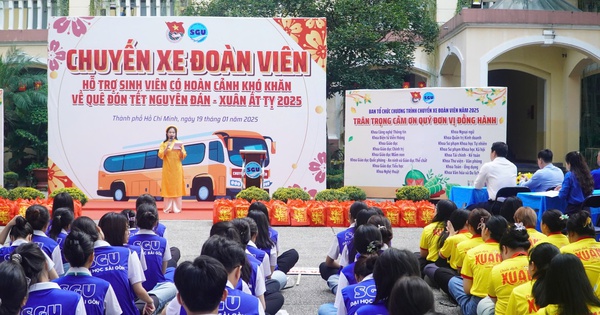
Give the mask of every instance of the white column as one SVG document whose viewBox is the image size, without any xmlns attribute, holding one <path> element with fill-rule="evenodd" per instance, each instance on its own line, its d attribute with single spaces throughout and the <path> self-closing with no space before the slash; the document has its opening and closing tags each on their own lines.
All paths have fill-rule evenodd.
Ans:
<svg viewBox="0 0 600 315">
<path fill-rule="evenodd" d="M 126 0 L 125 3 L 125 11 L 127 17 L 131 16 L 131 0 Z"/>
<path fill-rule="evenodd" d="M 155 0 L 156 16 L 161 16 L 161 0 Z"/>
<path fill-rule="evenodd" d="M 17 12 L 18 24 L 17 29 L 21 30 L 25 29 L 24 22 L 25 16 L 26 16 L 24 11 L 25 5 L 23 2 L 28 0 L 21 0 L 17 2 L 18 4 Z"/>
<path fill-rule="evenodd" d="M 151 15 L 150 8 L 150 1 L 152 0 L 145 0 L 144 4 L 145 10 L 145 16 L 149 16 Z M 138 0 L 141 2 L 143 0 Z M 140 11 L 140 16 L 141 14 L 141 9 Z M 141 7 L 141 3 L 140 2 L 140 7 Z"/>
<path fill-rule="evenodd" d="M 33 8 L 32 1 L 34 0 L 25 0 L 25 2 L 23 6 L 25 8 L 27 8 L 27 25 L 26 29 L 31 30 L 29 29 L 34 29 L 33 26 L 34 17 L 33 12 Z"/>
<path fill-rule="evenodd" d="M 0 30 L 3 30 L 5 27 L 4 23 L 5 23 L 4 19 L 6 7 L 5 2 L 2 0 L 0 0 Z"/>
<path fill-rule="evenodd" d="M 43 1 L 39 0 L 37 2 L 36 8 L 37 12 L 35 18 L 37 21 L 37 28 L 40 29 L 47 29 L 48 27 L 48 25 L 43 25 L 44 20 L 43 17 L 43 7 L 42 2 Z M 46 23 L 49 23 L 50 19 L 48 18 Z M 49 11 L 48 16 L 50 16 L 51 15 Z"/>
<path fill-rule="evenodd" d="M 8 15 L 9 19 L 8 30 L 13 30 L 14 28 L 14 2 L 12 1 L 8 1 L 8 10 L 9 14 Z"/>
</svg>

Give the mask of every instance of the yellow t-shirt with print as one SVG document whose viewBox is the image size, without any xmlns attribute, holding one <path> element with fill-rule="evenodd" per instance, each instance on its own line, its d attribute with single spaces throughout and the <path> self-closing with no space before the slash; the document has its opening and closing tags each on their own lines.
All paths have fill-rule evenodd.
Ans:
<svg viewBox="0 0 600 315">
<path fill-rule="evenodd" d="M 585 237 L 567 245 L 560 248 L 561 253 L 570 253 L 579 257 L 584 266 L 586 274 L 592 286 L 595 286 L 600 272 L 600 244 L 592 237 Z"/>
<path fill-rule="evenodd" d="M 529 240 L 531 244 L 532 248 L 534 246 L 541 241 L 542 241 L 548 237 L 544 234 L 538 231 L 534 228 L 528 228 L 526 229 L 529 236 Z"/>
<path fill-rule="evenodd" d="M 538 243 L 535 245 L 538 245 L 542 243 L 549 243 L 554 245 L 560 249 L 564 246 L 568 245 L 570 243 L 567 236 L 563 235 L 563 234 L 559 232 L 557 233 L 550 234 L 546 237 L 547 238 L 542 240 Z"/>
<path fill-rule="evenodd" d="M 509 299 L 505 314 L 513 314 L 518 315 L 535 314 L 539 310 L 539 306 L 535 302 L 534 295 L 533 297 L 532 291 L 535 280 L 533 280 L 522 284 L 513 289 Z"/>
<path fill-rule="evenodd" d="M 438 246 L 438 242 L 441 235 L 444 230 L 444 225 L 440 222 L 433 222 L 426 226 L 425 226 L 421 235 L 420 244 L 420 248 L 424 250 L 428 250 L 428 254 L 426 260 L 434 262 L 438 259 L 439 250 Z"/>
<path fill-rule="evenodd" d="M 491 280 L 488 293 L 489 296 L 497 299 L 495 306 L 495 314 L 497 315 L 512 314 L 506 311 L 507 309 L 508 301 L 513 290 L 517 286 L 531 280 L 528 273 L 528 268 L 529 262 L 525 252 L 523 252 L 522 255 L 507 259 L 492 268 L 491 275 Z"/>
<path fill-rule="evenodd" d="M 483 298 L 488 295 L 488 291 L 491 279 L 490 275 L 493 267 L 502 261 L 498 243 L 494 241 L 488 240 L 488 241 L 467 251 L 462 265 L 461 274 L 464 279 L 470 279 L 473 283 L 469 294 Z"/>
<path fill-rule="evenodd" d="M 560 315 L 558 312 L 558 306 L 556 305 L 548 305 L 547 307 L 539 309 L 539 311 L 535 314 L 540 315 Z M 596 306 L 588 306 L 589 312 L 590 315 L 600 315 L 600 307 Z"/>
<path fill-rule="evenodd" d="M 456 234 L 447 238 L 439 252 L 439 256 L 447 260 L 451 268 L 456 270 L 459 263 L 458 258 L 463 256 L 459 256 L 456 252 L 459 244 L 464 241 L 469 240 L 473 235 L 466 230 L 461 230 Z M 463 262 L 461 260 L 460 264 Z"/>
<path fill-rule="evenodd" d="M 463 262 L 467 251 L 482 244 L 484 244 L 484 242 L 480 235 L 474 235 L 469 239 L 464 241 L 458 244 L 457 247 L 455 255 L 456 255 L 457 269 L 462 267 Z"/>
</svg>

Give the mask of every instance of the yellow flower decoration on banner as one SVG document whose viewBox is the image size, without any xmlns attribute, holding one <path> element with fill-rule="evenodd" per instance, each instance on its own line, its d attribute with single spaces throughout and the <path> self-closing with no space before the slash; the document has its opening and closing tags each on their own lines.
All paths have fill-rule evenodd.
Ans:
<svg viewBox="0 0 600 315">
<path fill-rule="evenodd" d="M 306 23 L 306 25 L 307 27 L 312 29 L 313 28 L 321 29 L 325 28 L 325 20 L 321 19 L 309 19 Z"/>
<path fill-rule="evenodd" d="M 302 24 L 295 22 L 295 19 L 287 18 L 283 18 L 281 21 L 281 25 L 286 33 L 296 42 L 298 42 L 300 38 L 297 38 L 301 35 L 302 31 Z"/>
<path fill-rule="evenodd" d="M 306 48 L 306 51 L 310 52 L 314 61 L 325 70 L 326 66 L 327 46 L 325 40 L 318 31 L 311 31 L 306 37 L 306 42 L 309 47 Z"/>
</svg>

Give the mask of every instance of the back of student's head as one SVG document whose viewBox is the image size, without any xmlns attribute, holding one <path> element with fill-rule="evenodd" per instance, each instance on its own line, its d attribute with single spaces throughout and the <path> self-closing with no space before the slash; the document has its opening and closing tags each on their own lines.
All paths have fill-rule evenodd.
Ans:
<svg viewBox="0 0 600 315">
<path fill-rule="evenodd" d="M 10 259 L 0 264 L 0 290 L 0 315 L 15 315 L 19 314 L 20 310 L 28 291 L 28 286 L 26 276 L 18 258 L 14 260 Z"/>
<path fill-rule="evenodd" d="M 53 204 L 52 209 L 56 209 L 64 207 L 71 209 L 71 211 L 74 211 L 74 202 L 72 196 L 67 192 L 61 192 L 56 195 L 53 199 Z"/>
<path fill-rule="evenodd" d="M 519 197 L 513 196 L 509 197 L 507 197 L 504 202 L 502 202 L 500 210 L 500 215 L 504 217 L 509 223 L 514 223 L 514 217 L 516 210 L 523 206 L 522 200 Z"/>
<path fill-rule="evenodd" d="M 352 219 L 356 219 L 358 214 L 361 210 L 368 209 L 368 205 L 363 202 L 359 201 L 355 201 L 350 207 L 349 212 L 351 220 Z"/>
<path fill-rule="evenodd" d="M 490 234 L 490 238 L 499 243 L 502 237 L 506 232 L 508 227 L 508 222 L 501 216 L 491 216 L 487 221 L 485 225 L 487 229 L 488 229 Z"/>
<path fill-rule="evenodd" d="M 541 306 L 542 302 L 546 306 L 548 304 L 545 300 L 544 287 L 545 277 L 548 271 L 551 261 L 556 255 L 560 254 L 560 250 L 554 245 L 550 243 L 540 243 L 529 252 L 530 271 L 534 271 L 530 276 L 537 281 L 533 284 L 532 293 L 537 304 Z"/>
<path fill-rule="evenodd" d="M 72 267 L 84 267 L 86 263 L 93 254 L 94 250 L 94 244 L 90 237 L 86 234 L 79 231 L 71 231 L 64 240 L 63 253 L 65 257 Z"/>
<path fill-rule="evenodd" d="M 210 236 L 218 235 L 242 244 L 241 238 L 241 234 L 236 228 L 231 221 L 221 221 L 212 225 L 210 230 L 209 235 Z M 246 221 L 241 221 L 245 223 L 242 223 L 247 225 Z M 249 228 L 244 229 L 247 230 L 249 235 Z M 234 219 L 236 220 L 240 220 L 242 219 Z M 249 241 L 249 236 L 247 238 Z"/>
<path fill-rule="evenodd" d="M 77 230 L 86 234 L 91 238 L 93 242 L 97 241 L 97 240 L 101 239 L 100 235 L 98 231 L 96 223 L 90 218 L 85 216 L 81 216 L 74 220 L 71 226 L 71 231 Z"/>
<path fill-rule="evenodd" d="M 136 210 L 140 205 L 145 204 L 153 205 L 155 208 L 156 206 L 156 202 L 155 198 L 151 195 L 146 193 L 139 196 L 136 200 Z"/>
<path fill-rule="evenodd" d="M 46 256 L 38 246 L 36 243 L 23 243 L 14 250 L 10 257 L 14 261 L 19 261 L 27 278 L 31 279 L 30 286 L 39 282 L 44 274 L 47 276 L 46 261 Z"/>
<path fill-rule="evenodd" d="M 254 221 L 250 218 L 237 218 L 233 220 L 232 219 L 231 223 L 233 226 L 238 232 L 239 238 L 240 236 L 240 241 L 243 245 L 247 245 L 251 239 L 252 231 L 251 225 L 250 222 L 254 223 L 254 227 L 256 225 Z"/>
<path fill-rule="evenodd" d="M 377 291 L 375 301 L 377 302 L 386 300 L 390 295 L 395 282 L 400 278 L 404 276 L 416 276 L 421 277 L 419 263 L 415 254 L 405 249 L 402 250 L 394 248 L 390 248 L 386 250 L 378 257 L 373 270 L 373 277 L 376 284 Z"/>
<path fill-rule="evenodd" d="M 502 142 L 495 142 L 492 144 L 491 151 L 494 152 L 495 152 L 498 157 L 507 157 L 508 153 L 508 146 L 506 143 Z"/>
<path fill-rule="evenodd" d="M 136 211 L 136 219 L 137 225 L 140 229 L 144 229 L 151 230 L 158 224 L 159 218 L 158 212 L 155 206 L 148 204 L 141 204 Z"/>
<path fill-rule="evenodd" d="M 227 282 L 228 274 L 223 264 L 214 258 L 207 256 L 199 256 L 192 262 L 187 261 L 180 264 L 176 269 L 174 276 L 174 281 L 183 305 L 186 310 L 190 312 L 209 313 L 217 308 L 222 299 Z"/>
<path fill-rule="evenodd" d="M 392 289 L 388 304 L 388 310 L 390 315 L 401 315 L 405 314 L 416 315 L 424 315 L 431 311 L 435 311 L 434 296 L 433 292 L 427 283 L 422 278 L 415 276 L 404 276 L 397 280 Z"/>
<path fill-rule="evenodd" d="M 375 215 L 370 217 L 367 223 L 376 226 L 380 230 L 382 237 L 382 242 L 391 246 L 391 241 L 393 238 L 393 232 L 390 220 L 386 217 L 382 215 Z"/>
<path fill-rule="evenodd" d="M 468 224 L 474 229 L 475 233 L 476 234 L 480 235 L 482 231 L 482 229 L 487 221 L 491 216 L 491 215 L 487 210 L 480 208 L 476 208 L 472 210 L 471 209 L 468 219 Z"/>
<path fill-rule="evenodd" d="M 354 257 L 357 253 L 362 255 L 365 254 L 378 254 L 381 249 L 383 245 L 382 236 L 380 230 L 375 226 L 370 224 L 362 225 L 355 229 L 353 241 L 354 245 L 353 247 L 353 251 L 350 252 L 350 256 Z"/>
<path fill-rule="evenodd" d="M 588 306 L 600 306 L 600 301 L 596 296 L 585 272 L 584 266 L 578 257 L 569 253 L 556 255 L 551 261 L 544 284 L 545 302 L 549 304 L 558 304 L 561 314 L 565 314 L 586 315 L 592 313 L 588 310 Z"/>
<path fill-rule="evenodd" d="M 131 209 L 125 209 L 121 211 L 121 214 L 125 216 L 128 220 L 128 224 L 130 229 L 134 229 L 137 228 L 136 215 L 136 214 L 135 210 Z"/>
<path fill-rule="evenodd" d="M 377 215 L 381 214 L 375 208 L 371 207 L 371 208 L 361 210 L 357 215 L 356 220 L 356 228 L 367 223 L 371 216 Z M 382 212 L 381 215 L 383 215 Z"/>
<path fill-rule="evenodd" d="M 436 205 L 436 213 L 433 218 L 431 222 L 439 222 L 445 224 L 449 219 L 451 215 L 457 208 L 456 204 L 452 201 L 447 199 L 443 199 L 438 201 Z"/>
<path fill-rule="evenodd" d="M 61 232 L 63 230 L 67 231 L 74 220 L 74 214 L 72 210 L 66 207 L 61 207 L 53 210 L 52 217 L 52 225 L 48 233 L 48 236 L 56 241 L 58 236 Z"/>
<path fill-rule="evenodd" d="M 127 242 L 126 236 L 129 232 L 128 227 L 128 222 L 127 218 L 123 215 L 119 213 L 113 212 L 109 212 L 104 214 L 99 221 L 98 226 L 101 228 L 104 235 L 104 240 L 113 246 L 121 246 Z"/>
<path fill-rule="evenodd" d="M 9 233 L 11 240 L 22 239 L 27 239 L 27 237 L 33 234 L 33 229 L 31 225 L 24 217 L 18 216 L 15 220 L 15 224 L 11 229 Z"/>
<path fill-rule="evenodd" d="M 561 211 L 554 209 L 548 210 L 543 213 L 542 218 L 542 222 L 548 229 L 551 233 L 555 233 L 560 232 L 565 229 L 568 221 L 568 216 L 563 214 Z"/>
<path fill-rule="evenodd" d="M 595 230 L 590 213 L 586 211 L 580 211 L 570 215 L 570 216 L 567 222 L 567 230 L 569 234 L 574 233 L 580 236 L 590 236 L 595 237 Z"/>
<path fill-rule="evenodd" d="M 542 149 L 544 150 L 539 151 L 537 155 L 537 157 L 546 163 L 552 163 L 553 159 L 553 153 L 551 150 L 547 149 Z"/>
<path fill-rule="evenodd" d="M 455 209 L 451 214 L 448 220 L 452 225 L 453 229 L 457 232 L 464 228 L 467 222 L 470 212 L 464 209 Z M 437 242 L 438 248 L 442 248 L 446 240 L 449 236 L 449 232 L 446 227 L 440 236 Z"/>
<path fill-rule="evenodd" d="M 26 219 L 31 225 L 34 230 L 45 230 L 45 228 L 49 222 L 50 218 L 47 208 L 38 204 L 29 206 L 26 210 L 25 215 Z"/>
<path fill-rule="evenodd" d="M 518 225 L 514 225 L 510 227 L 506 231 L 501 237 L 499 243 L 500 249 L 502 253 L 502 247 L 506 247 L 513 250 L 517 249 L 521 249 L 526 251 L 530 248 L 531 244 L 529 240 L 529 236 L 527 231 L 524 226 Z"/>
<path fill-rule="evenodd" d="M 236 268 L 242 266 L 246 263 L 246 257 L 245 250 L 240 243 L 234 241 L 218 235 L 212 235 L 203 245 L 201 251 L 201 255 L 204 255 L 212 257 L 216 259 L 223 264 L 228 273 L 230 273 Z"/>
<path fill-rule="evenodd" d="M 516 211 L 514 215 L 514 219 L 516 223 L 521 223 L 527 228 L 535 228 L 537 224 L 537 216 L 536 211 L 529 207 L 521 207 L 516 210 Z"/>
<path fill-rule="evenodd" d="M 256 201 L 251 204 L 250 205 L 248 211 L 254 211 L 252 210 L 263 212 L 268 219 L 269 217 L 269 212 L 267 206 L 263 203 L 259 201 Z"/>
<path fill-rule="evenodd" d="M 274 242 L 271 240 L 268 227 L 269 227 L 269 222 L 267 217 L 264 213 L 260 211 L 253 210 L 249 211 L 247 217 L 252 218 L 255 222 L 258 228 L 258 232 L 256 240 L 256 244 L 258 248 L 266 249 L 270 249 L 274 246 Z"/>
<path fill-rule="evenodd" d="M 373 273 L 374 267 L 378 257 L 378 254 L 368 254 L 362 255 L 356 259 L 353 272 L 357 279 L 359 278 L 363 278 Z"/>
</svg>

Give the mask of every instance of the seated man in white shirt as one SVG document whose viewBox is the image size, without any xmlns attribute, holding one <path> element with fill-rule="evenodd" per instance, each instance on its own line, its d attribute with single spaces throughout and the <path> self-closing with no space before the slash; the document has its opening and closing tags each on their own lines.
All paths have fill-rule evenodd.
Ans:
<svg viewBox="0 0 600 315">
<path fill-rule="evenodd" d="M 513 163 L 506 159 L 508 152 L 508 145 L 503 142 L 496 142 L 492 144 L 490 156 L 491 162 L 488 162 L 482 165 L 475 181 L 474 185 L 476 189 L 480 189 L 486 187 L 488 192 L 489 200 L 481 203 L 469 205 L 467 209 L 471 210 L 477 208 L 482 208 L 498 215 L 500 206 L 499 204 L 497 211 L 493 211 L 492 206 L 497 194 L 498 190 L 505 187 L 511 187 L 516 186 L 517 167 Z"/>
<path fill-rule="evenodd" d="M 561 185 L 564 179 L 564 174 L 562 170 L 552 164 L 553 154 L 549 149 L 545 149 L 538 152 L 537 159 L 537 163 L 540 169 L 534 173 L 530 179 L 523 175 L 522 176 L 519 186 L 529 187 L 532 192 L 541 192 L 546 191 L 549 189 L 553 189 L 557 186 Z"/>
</svg>

